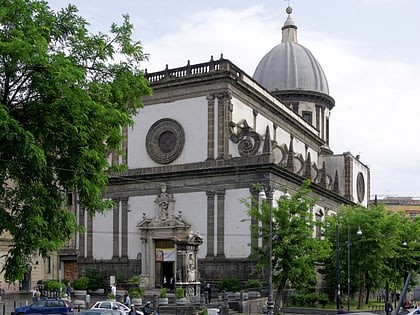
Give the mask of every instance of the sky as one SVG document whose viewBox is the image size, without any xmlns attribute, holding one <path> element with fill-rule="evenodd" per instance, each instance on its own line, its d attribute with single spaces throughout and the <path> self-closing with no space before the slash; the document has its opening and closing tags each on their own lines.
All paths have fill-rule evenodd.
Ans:
<svg viewBox="0 0 420 315">
<path fill-rule="evenodd" d="M 330 146 L 336 155 L 350 151 L 354 156 L 360 155 L 360 160 L 370 168 L 371 183 L 370 196 L 377 195 L 379 199 L 386 197 L 407 197 L 420 198 L 420 145 L 418 139 L 420 135 L 420 95 L 416 93 L 420 88 L 420 42 L 418 32 L 420 28 L 420 0 L 412 0 L 214 0 L 210 1 L 196 0 L 48 0 L 51 9 L 58 10 L 72 2 L 79 9 L 79 13 L 90 23 L 89 31 L 107 33 L 112 23 L 122 23 L 122 14 L 128 14 L 134 26 L 134 39 L 141 41 L 145 52 L 149 54 L 149 60 L 142 65 L 149 72 L 184 66 L 189 61 L 193 64 L 210 61 L 211 56 L 218 60 L 221 54 L 251 76 L 262 57 L 281 41 L 281 29 L 287 17 L 285 11 L 289 3 L 293 10 L 292 17 L 298 28 L 298 42 L 310 50 L 322 66 L 329 84 L 330 95 L 336 100 L 330 118 Z"/>
</svg>

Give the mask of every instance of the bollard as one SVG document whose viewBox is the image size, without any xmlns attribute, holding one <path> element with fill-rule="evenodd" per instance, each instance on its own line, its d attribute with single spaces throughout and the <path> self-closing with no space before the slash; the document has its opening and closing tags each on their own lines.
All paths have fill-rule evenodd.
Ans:
<svg viewBox="0 0 420 315">
<path fill-rule="evenodd" d="M 6 304 L 3 304 L 3 315 L 5 315 L 6 311 Z"/>
</svg>

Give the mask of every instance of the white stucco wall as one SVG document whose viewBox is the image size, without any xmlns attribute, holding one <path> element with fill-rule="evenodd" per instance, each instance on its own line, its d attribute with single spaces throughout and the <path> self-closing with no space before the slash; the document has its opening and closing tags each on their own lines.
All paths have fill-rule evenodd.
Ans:
<svg viewBox="0 0 420 315">
<path fill-rule="evenodd" d="M 226 190 L 225 201 L 225 254 L 227 258 L 242 258 L 247 257 L 250 253 L 250 222 L 245 205 L 239 201 L 243 198 L 247 198 L 250 194 L 249 189 L 238 189 L 234 190 Z"/>
<path fill-rule="evenodd" d="M 93 256 L 96 259 L 111 259 L 113 255 L 113 211 L 111 210 L 103 214 L 96 214 L 96 215 L 93 221 Z"/>
<path fill-rule="evenodd" d="M 171 102 L 145 106 L 134 119 L 135 125 L 133 128 L 128 130 L 128 164 L 130 168 L 162 166 L 154 161 L 148 156 L 146 149 L 145 140 L 150 127 L 157 121 L 164 118 L 170 118 L 175 120 L 182 125 L 185 133 L 185 143 L 184 148 L 180 156 L 170 164 L 172 165 L 203 161 L 207 158 L 207 138 L 208 122 L 207 99 L 204 97 L 199 97 Z"/>
<path fill-rule="evenodd" d="M 357 194 L 357 177 L 360 171 L 360 173 L 362 173 L 364 180 L 365 185 L 364 186 L 365 189 L 364 194 L 364 198 L 362 202 L 360 202 L 360 204 L 366 207 L 367 207 L 369 198 L 368 193 L 368 172 L 366 166 L 363 164 L 358 160 L 354 158 L 353 159 L 353 186 L 354 200 L 359 203 Z"/>
</svg>

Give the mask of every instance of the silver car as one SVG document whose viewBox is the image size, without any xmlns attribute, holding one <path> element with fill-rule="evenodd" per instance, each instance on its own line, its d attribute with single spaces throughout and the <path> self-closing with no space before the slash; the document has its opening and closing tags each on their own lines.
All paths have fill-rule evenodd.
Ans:
<svg viewBox="0 0 420 315">
<path fill-rule="evenodd" d="M 90 309 L 104 309 L 117 310 L 121 311 L 124 315 L 127 315 L 130 310 L 130 308 L 122 303 L 114 301 L 110 301 L 106 300 L 107 301 L 98 301 L 92 305 Z M 144 315 L 142 311 L 136 310 L 136 313 L 139 315 Z"/>
</svg>

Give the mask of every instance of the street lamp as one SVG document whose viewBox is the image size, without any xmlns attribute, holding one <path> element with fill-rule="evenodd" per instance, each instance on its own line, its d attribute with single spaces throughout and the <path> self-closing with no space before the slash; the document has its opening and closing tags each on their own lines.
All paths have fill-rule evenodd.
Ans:
<svg viewBox="0 0 420 315">
<path fill-rule="evenodd" d="M 269 289 L 267 303 L 267 314 L 269 315 L 273 315 L 274 311 L 273 291 L 272 274 L 272 194 L 273 193 L 269 192 L 268 200 L 270 213 L 269 218 L 270 219 L 269 226 Z M 262 202 L 262 200 L 267 200 L 267 197 L 263 188 L 259 193 L 259 202 Z"/>
<path fill-rule="evenodd" d="M 350 228 L 348 225 L 347 230 L 347 266 L 348 264 L 347 284 L 348 298 L 347 296 L 348 302 L 348 311 L 350 311 L 350 248 L 351 244 L 350 239 Z M 359 225 L 356 235 L 357 234 L 358 236 L 362 235 L 362 232 Z"/>
</svg>

